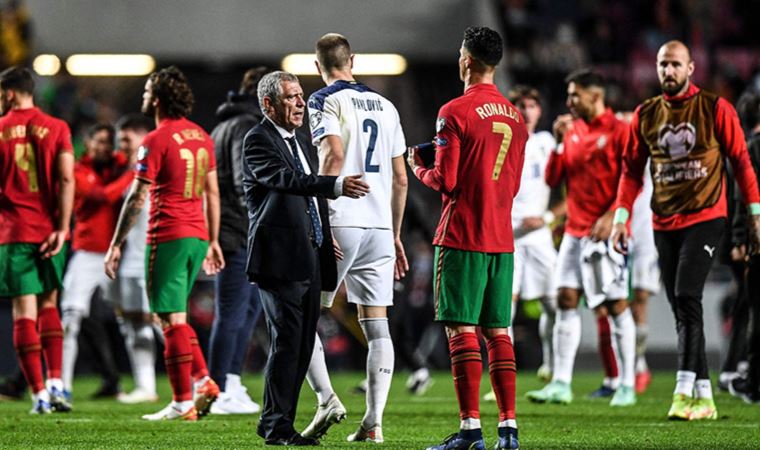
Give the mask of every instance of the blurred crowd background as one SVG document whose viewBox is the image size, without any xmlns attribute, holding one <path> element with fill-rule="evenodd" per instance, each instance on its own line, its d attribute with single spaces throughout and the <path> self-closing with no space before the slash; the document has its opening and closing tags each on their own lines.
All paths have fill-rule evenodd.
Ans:
<svg viewBox="0 0 760 450">
<path fill-rule="evenodd" d="M 97 0 L 4 0 L 0 14 L 0 67 L 30 65 L 38 54 L 56 54 L 62 61 L 73 53 L 144 53 L 154 56 L 157 68 L 175 64 L 188 74 L 196 98 L 195 110 L 190 118 L 210 130 L 218 123 L 214 113 L 229 91 L 236 89 L 245 70 L 259 65 L 279 69 L 283 57 L 292 52 L 312 53 L 315 40 L 328 31 L 346 34 L 356 53 L 399 53 L 409 62 L 405 72 L 396 76 L 363 76 L 359 79 L 394 102 L 400 113 L 408 144 L 424 142 L 432 138 L 437 109 L 462 91 L 456 63 L 463 30 L 470 25 L 486 25 L 499 30 L 507 43 L 498 83 L 503 91 L 517 83 L 534 85 L 542 94 L 543 116 L 540 128 L 547 129 L 558 114 L 566 113 L 564 77 L 572 70 L 591 66 L 609 77 L 608 102 L 617 111 L 630 111 L 642 100 L 659 92 L 655 64 L 656 49 L 667 40 L 680 39 L 690 46 L 696 66 L 694 82 L 734 102 L 745 89 L 760 89 L 760 33 L 752 31 L 760 14 L 760 1 L 658 0 L 423 0 L 409 1 L 329 0 L 304 3 L 293 0 L 251 2 L 235 0 L 218 3 L 195 0 L 133 1 Z M 413 267 L 409 275 L 396 286 L 395 307 L 390 311 L 400 368 L 420 359 L 433 368 L 446 368 L 448 360 L 442 329 L 433 323 L 431 238 L 439 215 L 439 196 L 412 181 L 403 237 Z M 145 76 L 71 76 L 63 66 L 55 76 L 38 76 L 37 105 L 69 123 L 79 153 L 85 128 L 97 122 L 114 123 L 122 114 L 139 111 Z M 340 301 L 319 323 L 330 368 L 362 369 L 364 346 L 353 308 Z M 733 289 L 727 267 L 717 265 L 705 291 L 705 326 L 712 367 L 716 366 L 730 326 L 729 310 Z M 667 303 L 661 294 L 650 302 L 650 366 L 671 368 L 676 340 Z M 536 327 L 540 306 L 527 301 L 518 308 L 515 330 L 518 364 L 524 368 L 537 367 L 541 359 Z M 189 315 L 204 341 L 213 318 L 213 281 L 200 278 L 191 302 Z M 92 316 L 109 324 L 118 365 L 126 372 L 129 367 L 111 307 L 102 303 Z M 582 357 L 596 351 L 596 333 L 590 313 L 586 315 L 579 366 L 598 367 L 597 357 Z M 246 362 L 249 370 L 261 369 L 267 336 L 260 321 Z M 10 327 L 0 328 L 0 375 L 14 371 Z M 306 74 L 300 78 L 307 95 L 323 86 L 320 77 Z M 82 342 L 79 371 L 98 370 L 90 361 L 87 343 Z M 0 302 L 0 323 L 10 324 L 10 302 Z"/>
</svg>

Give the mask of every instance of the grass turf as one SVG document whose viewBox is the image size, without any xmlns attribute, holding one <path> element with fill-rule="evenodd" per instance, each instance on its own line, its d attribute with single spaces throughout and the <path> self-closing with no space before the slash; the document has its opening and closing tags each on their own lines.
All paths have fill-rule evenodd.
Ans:
<svg viewBox="0 0 760 450">
<path fill-rule="evenodd" d="M 521 372 L 518 376 L 517 414 L 522 448 L 546 449 L 551 448 L 690 448 L 748 449 L 760 447 L 760 406 L 751 406 L 722 393 L 716 395 L 720 420 L 707 422 L 670 422 L 665 419 L 674 383 L 674 373 L 656 373 L 649 391 L 639 398 L 638 404 L 630 408 L 610 408 L 605 400 L 588 400 L 585 395 L 597 387 L 601 379 L 601 373 L 580 373 L 574 383 L 575 400 L 570 406 L 530 404 L 524 397 L 524 392 L 542 386 L 532 373 Z M 154 412 L 163 407 L 170 397 L 167 378 L 159 379 L 161 402 L 151 405 L 122 405 L 110 400 L 90 401 L 86 397 L 97 389 L 97 380 L 83 377 L 75 385 L 75 411 L 68 414 L 53 414 L 41 417 L 28 415 L 31 401 L 0 402 L 0 448 L 264 448 L 263 441 L 254 433 L 258 416 L 209 416 L 196 423 L 170 422 L 147 422 L 140 419 L 141 414 Z M 396 374 L 384 419 L 385 449 L 423 448 L 436 443 L 458 428 L 457 406 L 450 374 L 436 373 L 434 386 L 423 396 L 411 396 L 404 388 L 406 374 Z M 364 397 L 350 392 L 352 388 L 363 376 L 360 372 L 333 375 L 334 386 L 348 410 L 347 420 L 331 429 L 322 441 L 322 448 L 369 448 L 370 444 L 345 442 L 345 437 L 357 428 L 364 410 Z M 495 443 L 497 410 L 495 403 L 482 403 L 482 422 L 488 449 Z M 315 398 L 306 383 L 302 392 L 297 427 L 302 430 L 311 419 L 315 406 Z M 260 376 L 249 375 L 244 378 L 254 399 L 260 399 L 263 383 Z M 486 375 L 481 388 L 482 393 L 488 392 L 488 379 Z"/>
</svg>

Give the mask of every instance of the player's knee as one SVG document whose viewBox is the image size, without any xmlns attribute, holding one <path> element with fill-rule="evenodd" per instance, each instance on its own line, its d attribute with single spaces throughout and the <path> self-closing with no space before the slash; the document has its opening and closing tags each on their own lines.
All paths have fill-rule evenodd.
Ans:
<svg viewBox="0 0 760 450">
<path fill-rule="evenodd" d="M 567 289 L 560 289 L 557 299 L 558 308 L 563 310 L 574 309 L 578 307 L 579 300 L 577 294 L 571 290 Z"/>
<path fill-rule="evenodd" d="M 64 330 L 64 334 L 67 336 L 78 336 L 81 327 L 81 323 L 84 316 L 83 312 L 76 309 L 67 309 L 63 311 L 61 319 L 62 326 Z"/>
<path fill-rule="evenodd" d="M 146 323 L 141 322 L 139 323 L 132 323 L 129 325 L 133 327 L 134 335 L 134 340 L 133 344 L 135 348 L 142 349 L 153 349 L 155 340 L 152 327 Z"/>
</svg>

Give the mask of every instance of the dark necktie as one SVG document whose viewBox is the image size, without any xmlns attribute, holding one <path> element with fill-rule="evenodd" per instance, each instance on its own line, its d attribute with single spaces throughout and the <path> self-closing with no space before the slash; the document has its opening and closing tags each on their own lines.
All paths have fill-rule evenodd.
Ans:
<svg viewBox="0 0 760 450">
<path fill-rule="evenodd" d="M 308 205 L 308 212 L 311 222 L 314 241 L 317 247 L 321 247 L 323 240 L 323 236 L 322 227 L 315 204 L 311 197 L 307 199 Z M 306 175 L 304 167 L 299 156 L 298 149 L 295 137 L 284 138 L 290 147 L 295 163 L 297 171 L 300 175 Z"/>
</svg>

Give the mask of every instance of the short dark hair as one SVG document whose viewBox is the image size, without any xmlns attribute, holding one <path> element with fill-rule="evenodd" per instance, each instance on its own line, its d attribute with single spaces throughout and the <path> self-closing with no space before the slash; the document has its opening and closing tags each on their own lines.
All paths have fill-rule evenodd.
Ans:
<svg viewBox="0 0 760 450">
<path fill-rule="evenodd" d="M 186 77 L 182 71 L 175 66 L 170 66 L 153 73 L 148 77 L 152 84 L 152 90 L 153 96 L 159 100 L 159 106 L 164 114 L 171 118 L 187 117 L 191 114 L 194 102 L 193 94 Z"/>
<path fill-rule="evenodd" d="M 750 130 L 760 123 L 760 92 L 750 90 L 742 94 L 737 102 L 736 109 L 742 125 L 746 130 Z"/>
<path fill-rule="evenodd" d="M 568 84 L 572 82 L 583 88 L 593 87 L 605 88 L 606 81 L 603 75 L 588 68 L 584 68 L 572 72 L 565 77 L 565 83 Z"/>
<path fill-rule="evenodd" d="M 0 89 L 5 90 L 13 90 L 29 94 L 33 94 L 35 85 L 31 71 L 25 67 L 14 66 L 5 70 L 0 73 Z"/>
<path fill-rule="evenodd" d="M 270 71 L 270 69 L 264 66 L 258 66 L 258 67 L 247 70 L 244 75 L 239 90 L 239 94 L 251 96 L 256 96 L 258 83 L 264 75 Z"/>
<path fill-rule="evenodd" d="M 524 99 L 531 99 L 535 101 L 540 105 L 541 103 L 541 99 L 539 91 L 535 88 L 530 86 L 524 85 L 518 85 L 508 92 L 508 99 L 514 104 L 515 104 Z"/>
<path fill-rule="evenodd" d="M 343 69 L 349 63 L 351 55 L 351 49 L 348 40 L 342 35 L 335 33 L 328 33 L 321 37 L 316 44 L 316 56 L 322 70 Z"/>
<path fill-rule="evenodd" d="M 487 27 L 470 27 L 465 30 L 464 35 L 463 46 L 473 58 L 488 66 L 496 66 L 501 60 L 503 53 L 503 46 L 501 37 L 497 32 Z"/>
<path fill-rule="evenodd" d="M 106 131 L 109 135 L 109 140 L 113 141 L 115 134 L 114 127 L 107 123 L 97 123 L 87 128 L 85 135 L 87 139 L 91 139 L 98 133 L 102 131 Z"/>
<path fill-rule="evenodd" d="M 131 130 L 148 132 L 152 130 L 154 122 L 142 114 L 132 113 L 123 116 L 116 122 L 116 130 Z"/>
</svg>

